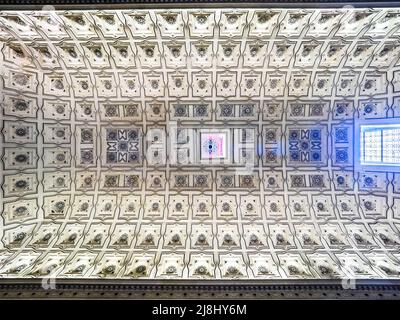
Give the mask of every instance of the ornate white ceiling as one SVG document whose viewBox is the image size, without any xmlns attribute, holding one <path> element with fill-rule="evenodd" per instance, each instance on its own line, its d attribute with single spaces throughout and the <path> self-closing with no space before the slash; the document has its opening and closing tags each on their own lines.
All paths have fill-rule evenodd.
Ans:
<svg viewBox="0 0 400 320">
<path fill-rule="evenodd" d="M 399 61 L 400 9 L 385 9 L 269 10 L 216 10 L 36 11 L 0 12 L 1 161 L 0 277 L 18 278 L 52 276 L 62 278 L 239 279 L 398 278 L 400 270 L 400 175 L 388 172 L 354 172 L 353 120 L 400 116 L 400 70 Z M 215 156 L 223 159 L 207 160 L 208 139 Z"/>
</svg>

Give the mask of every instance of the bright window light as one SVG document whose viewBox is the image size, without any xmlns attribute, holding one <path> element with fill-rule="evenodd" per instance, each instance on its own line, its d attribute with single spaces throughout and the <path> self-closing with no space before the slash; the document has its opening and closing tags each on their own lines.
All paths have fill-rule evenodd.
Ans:
<svg viewBox="0 0 400 320">
<path fill-rule="evenodd" d="M 400 165 L 400 123 L 395 125 L 364 125 L 360 126 L 360 165 L 385 166 L 389 166 L 393 165 L 396 166 Z"/>
</svg>

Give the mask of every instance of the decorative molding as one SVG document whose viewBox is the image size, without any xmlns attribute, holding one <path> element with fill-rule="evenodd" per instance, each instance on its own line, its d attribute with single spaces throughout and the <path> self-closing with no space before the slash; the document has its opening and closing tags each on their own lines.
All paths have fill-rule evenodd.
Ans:
<svg viewBox="0 0 400 320">
<path fill-rule="evenodd" d="M 249 281 L 193 281 L 151 281 L 97 280 L 56 280 L 55 289 L 44 290 L 40 279 L 34 280 L 0 280 L 0 299 L 80 299 L 84 298 L 97 299 L 216 299 L 315 299 L 400 299 L 400 281 L 385 281 L 363 280 L 357 281 L 355 289 L 344 289 L 340 282 L 335 280 L 307 281 L 259 281 L 255 282 Z"/>
</svg>

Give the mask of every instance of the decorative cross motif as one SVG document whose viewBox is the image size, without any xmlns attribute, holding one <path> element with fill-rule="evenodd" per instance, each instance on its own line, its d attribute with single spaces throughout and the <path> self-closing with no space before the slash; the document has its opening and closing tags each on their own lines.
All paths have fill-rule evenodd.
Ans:
<svg viewBox="0 0 400 320">
<path fill-rule="evenodd" d="M 139 129 L 126 129 L 112 128 L 106 130 L 106 141 L 107 149 L 106 163 L 140 163 L 139 148 Z"/>
</svg>

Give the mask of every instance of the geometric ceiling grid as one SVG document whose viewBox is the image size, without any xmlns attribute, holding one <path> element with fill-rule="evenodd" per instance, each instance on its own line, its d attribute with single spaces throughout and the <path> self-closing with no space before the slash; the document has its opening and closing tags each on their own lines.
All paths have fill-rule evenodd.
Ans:
<svg viewBox="0 0 400 320">
<path fill-rule="evenodd" d="M 400 274 L 400 173 L 355 170 L 354 126 L 357 121 L 400 117 L 400 9 L 214 9 L 43 11 L 0 11 L 0 133 L 1 159 L 0 182 L 0 278 L 56 277 L 61 278 L 176 279 L 296 279 L 398 278 Z"/>
</svg>

